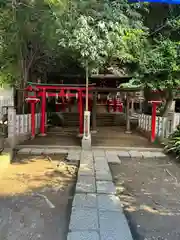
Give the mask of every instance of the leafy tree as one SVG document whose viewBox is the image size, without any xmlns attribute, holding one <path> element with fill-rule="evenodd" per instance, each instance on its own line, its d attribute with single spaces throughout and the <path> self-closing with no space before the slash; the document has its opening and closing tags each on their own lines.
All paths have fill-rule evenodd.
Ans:
<svg viewBox="0 0 180 240">
<path fill-rule="evenodd" d="M 131 82 L 153 89 L 162 89 L 166 88 L 166 97 L 167 103 L 163 114 L 166 114 L 173 98 L 173 94 L 172 89 L 179 85 L 179 38 L 180 20 L 179 16 L 180 10 L 179 6 L 154 5 L 138 3 L 134 4 L 129 4 L 127 0 L 116 1 L 104 0 L 100 1 L 94 0 L 35 0 L 31 1 L 25 0 L 0 0 L 0 82 L 14 83 L 22 88 L 24 88 L 28 80 L 36 79 L 39 74 L 44 80 L 46 72 L 64 68 L 68 69 L 68 64 L 73 63 L 85 69 L 88 62 L 89 72 L 105 72 L 109 70 L 119 75 L 131 73 L 134 77 Z"/>
<path fill-rule="evenodd" d="M 95 0 L 93 5 L 89 5 L 88 1 L 81 1 L 82 6 L 78 4 L 71 6 L 74 11 L 69 13 L 66 17 L 67 21 L 62 23 L 58 32 L 60 37 L 59 46 L 70 49 L 74 57 L 84 66 L 87 61 L 88 61 L 91 70 L 98 72 L 103 69 L 116 66 L 120 69 L 125 65 L 137 62 L 137 57 L 136 55 L 137 49 L 141 48 L 143 42 L 145 38 L 147 29 L 143 26 L 143 22 L 140 20 L 141 14 L 136 10 L 140 8 L 130 7 L 126 2 L 120 4 L 116 1 L 102 1 L 98 4 Z"/>
<path fill-rule="evenodd" d="M 30 70 L 36 64 L 39 59 L 45 58 L 49 47 L 49 40 L 50 40 L 49 36 L 52 35 L 53 18 L 50 14 L 50 11 L 47 5 L 42 1 L 16 1 L 7 1 L 3 8 L 1 12 L 0 19 L 1 43 L 1 57 L 2 61 L 1 70 L 4 71 L 9 71 L 12 75 L 10 80 L 15 80 L 22 79 L 19 84 L 24 87 L 27 81 L 28 81 Z M 16 73 L 13 71 L 11 71 L 11 68 L 16 69 Z M 45 24 L 49 21 L 49 25 Z M 51 45 L 53 42 L 51 39 Z M 53 45 L 50 47 L 53 48 Z"/>
<path fill-rule="evenodd" d="M 57 48 L 56 27 L 56 18 L 52 9 L 54 3 L 57 7 L 58 2 L 40 0 L 38 1 L 28 1 L 24 0 L 16 1 L 11 1 L 7 0 L 1 4 L 0 19 L 0 32 L 1 36 L 0 41 L 0 81 L 15 85 L 25 89 L 26 84 L 31 76 L 31 80 L 36 72 L 35 78 L 37 78 L 37 74 L 42 75 L 51 64 L 56 56 L 57 52 Z M 19 95 L 19 109 L 22 105 L 22 92 Z"/>
<path fill-rule="evenodd" d="M 177 15 L 177 12 L 180 12 L 180 7 L 171 7 L 170 10 L 172 11 L 167 11 L 165 16 L 161 25 L 156 26 L 156 22 L 154 22 L 155 27 L 151 26 L 149 35 L 144 43 L 143 51 L 139 51 L 139 60 L 135 78 L 131 81 L 137 84 L 141 83 L 145 88 L 160 90 L 164 90 L 161 95 L 162 99 L 166 100 L 166 103 L 162 109 L 161 114 L 166 117 L 172 104 L 174 96 L 174 89 L 177 89 L 180 85 L 180 62 L 179 58 L 180 54 L 180 42 L 179 44 L 180 37 L 179 33 L 180 25 L 180 19 Z M 149 91 L 146 92 L 149 93 Z"/>
</svg>

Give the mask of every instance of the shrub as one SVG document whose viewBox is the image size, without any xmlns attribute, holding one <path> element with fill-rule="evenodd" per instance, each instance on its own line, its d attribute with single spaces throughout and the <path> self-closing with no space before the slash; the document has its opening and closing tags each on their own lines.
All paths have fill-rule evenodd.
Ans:
<svg viewBox="0 0 180 240">
<path fill-rule="evenodd" d="M 174 133 L 169 136 L 168 141 L 164 149 L 167 153 L 171 153 L 176 155 L 178 159 L 179 158 L 180 160 L 180 124 L 177 128 L 177 129 Z"/>
</svg>

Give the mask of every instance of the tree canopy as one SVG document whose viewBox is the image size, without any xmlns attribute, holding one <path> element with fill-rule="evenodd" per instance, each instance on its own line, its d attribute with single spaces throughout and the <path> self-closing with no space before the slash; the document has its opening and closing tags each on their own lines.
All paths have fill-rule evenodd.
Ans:
<svg viewBox="0 0 180 240">
<path fill-rule="evenodd" d="M 130 83 L 157 89 L 162 89 L 166 88 L 171 89 L 179 86 L 180 82 L 179 74 L 180 70 L 180 19 L 179 15 L 180 11 L 180 7 L 175 5 L 138 3 L 130 3 L 126 0 L 103 0 L 101 1 L 93 0 L 6 0 L 1 0 L 0 5 L 0 82 L 15 84 L 24 87 L 28 80 L 35 81 L 39 76 L 43 79 L 47 78 L 45 73 L 59 69 L 62 71 L 69 71 L 72 65 L 77 66 L 83 72 L 87 61 L 89 65 L 90 72 L 104 73 L 108 70 L 120 74 L 130 74 L 134 76 Z"/>
</svg>

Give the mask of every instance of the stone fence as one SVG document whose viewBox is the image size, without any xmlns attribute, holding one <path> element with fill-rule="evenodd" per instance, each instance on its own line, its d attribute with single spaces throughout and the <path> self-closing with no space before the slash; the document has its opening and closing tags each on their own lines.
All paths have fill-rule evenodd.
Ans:
<svg viewBox="0 0 180 240">
<path fill-rule="evenodd" d="M 8 139 L 7 139 L 11 146 L 14 146 L 19 143 L 30 138 L 31 134 L 31 114 L 22 114 L 20 115 L 16 114 L 16 110 L 12 107 L 9 107 L 8 110 Z M 35 123 L 36 133 L 39 133 L 40 125 L 40 121 L 41 115 L 40 113 L 36 113 L 35 116 Z"/>
<path fill-rule="evenodd" d="M 176 129 L 177 127 L 180 123 L 180 113 L 176 113 L 172 112 L 174 113 L 169 113 L 167 117 L 161 117 L 157 116 L 156 119 L 156 136 L 161 140 L 163 140 L 169 137 L 169 135 L 173 133 Z M 138 128 L 145 133 L 150 135 L 151 131 L 151 115 L 140 114 L 136 114 L 136 118 L 138 119 Z"/>
<path fill-rule="evenodd" d="M 13 106 L 14 106 L 13 91 L 13 89 L 5 90 L 7 89 L 0 89 L 0 120 L 5 113 L 6 113 L 6 109 L 2 107 Z"/>
</svg>

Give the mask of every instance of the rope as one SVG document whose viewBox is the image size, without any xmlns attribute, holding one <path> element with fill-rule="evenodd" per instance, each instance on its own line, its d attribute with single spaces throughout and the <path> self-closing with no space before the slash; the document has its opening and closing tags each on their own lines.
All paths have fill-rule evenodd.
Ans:
<svg viewBox="0 0 180 240">
<path fill-rule="evenodd" d="M 41 83 L 27 82 L 29 86 L 30 85 L 37 85 L 44 86 L 42 85 L 51 86 L 60 86 L 64 84 L 53 84 Z"/>
<path fill-rule="evenodd" d="M 33 85 L 48 86 L 69 86 L 74 87 L 72 86 L 77 87 L 85 87 L 85 84 L 59 84 L 45 83 L 40 83 L 28 82 L 27 81 L 28 85 Z M 89 86 L 95 86 L 95 84 L 89 84 Z"/>
</svg>

